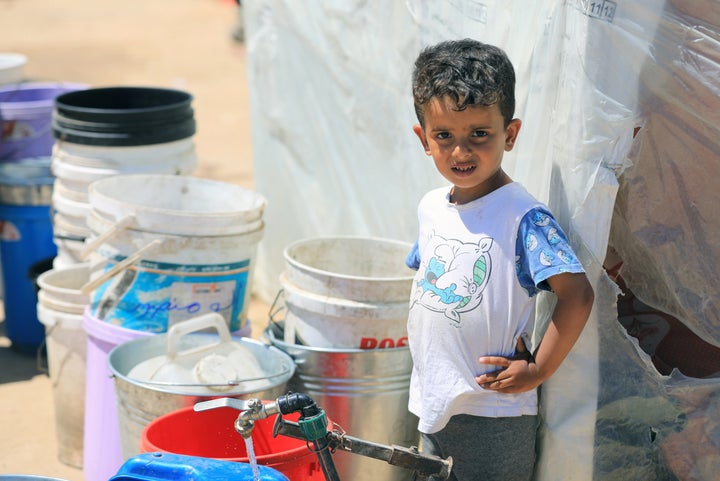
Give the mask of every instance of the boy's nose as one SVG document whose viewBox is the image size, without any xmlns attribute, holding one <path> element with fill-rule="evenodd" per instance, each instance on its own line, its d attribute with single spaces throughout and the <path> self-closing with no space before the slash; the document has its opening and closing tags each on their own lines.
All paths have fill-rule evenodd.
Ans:
<svg viewBox="0 0 720 481">
<path fill-rule="evenodd" d="M 457 157 L 469 157 L 472 153 L 472 148 L 468 142 L 460 142 L 455 145 L 453 152 Z"/>
</svg>

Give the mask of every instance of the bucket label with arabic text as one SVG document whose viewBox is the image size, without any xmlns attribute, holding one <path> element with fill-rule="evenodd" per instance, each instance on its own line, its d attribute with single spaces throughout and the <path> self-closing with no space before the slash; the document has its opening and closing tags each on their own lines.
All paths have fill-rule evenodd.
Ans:
<svg viewBox="0 0 720 481">
<path fill-rule="evenodd" d="M 155 332 L 165 332 L 174 324 L 206 313 L 215 312 L 220 314 L 226 319 L 231 332 L 242 328 L 242 315 L 250 267 L 250 259 L 237 262 L 211 265 L 183 265 L 142 260 L 101 285 L 91 294 L 91 311 L 96 318 L 127 328 Z M 105 271 L 110 270 L 116 263 L 123 260 L 123 256 L 117 256 L 105 266 Z"/>
</svg>

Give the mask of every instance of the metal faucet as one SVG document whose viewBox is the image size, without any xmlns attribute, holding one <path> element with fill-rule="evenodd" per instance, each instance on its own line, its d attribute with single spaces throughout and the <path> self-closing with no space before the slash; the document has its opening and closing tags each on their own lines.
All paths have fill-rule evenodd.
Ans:
<svg viewBox="0 0 720 481">
<path fill-rule="evenodd" d="M 245 438 L 251 437 L 254 426 L 256 420 L 263 419 L 275 414 L 280 413 L 276 403 L 264 404 L 258 399 L 250 399 L 244 405 L 245 411 L 235 406 L 230 406 L 241 410 L 234 424 L 235 430 Z M 195 410 L 197 410 L 198 405 L 204 403 L 197 403 Z M 224 398 L 229 401 L 230 399 Z"/>
<path fill-rule="evenodd" d="M 241 411 L 234 424 L 235 430 L 245 438 L 251 437 L 255 421 L 278 414 L 273 431 L 273 438 L 279 434 L 311 442 L 320 462 L 326 481 L 340 481 L 331 456 L 337 449 L 385 461 L 390 464 L 415 471 L 415 480 L 429 480 L 431 475 L 444 480 L 449 477 L 452 467 L 452 457 L 444 459 L 437 456 L 419 453 L 416 447 L 406 448 L 398 446 L 387 446 L 352 437 L 342 433 L 327 430 L 328 423 L 324 411 L 318 407 L 310 397 L 302 393 L 290 393 L 278 398 L 273 402 L 264 403 L 259 399 L 242 400 L 231 398 L 219 398 L 194 404 L 194 411 L 202 411 L 223 407 L 230 407 Z M 297 423 L 282 419 L 282 414 L 289 414 L 294 412 L 302 413 Z"/>
</svg>

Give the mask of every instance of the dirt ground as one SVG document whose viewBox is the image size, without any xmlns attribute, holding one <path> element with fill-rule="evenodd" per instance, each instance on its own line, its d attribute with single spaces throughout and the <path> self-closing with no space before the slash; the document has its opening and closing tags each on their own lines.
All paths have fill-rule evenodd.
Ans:
<svg viewBox="0 0 720 481">
<path fill-rule="evenodd" d="M 79 82 L 97 87 L 115 85 L 151 86 L 179 88 L 192 94 L 197 124 L 196 145 L 199 161 L 197 176 L 235 183 L 252 189 L 252 160 L 249 103 L 245 69 L 246 50 L 244 44 L 233 41 L 231 33 L 236 24 L 236 3 L 232 0 L 127 0 L 120 2 L 85 0 L 0 0 L 0 52 L 17 52 L 27 56 L 26 77 L 35 80 Z M 60 478 L 70 481 L 84 481 L 82 470 L 58 462 L 53 399 L 50 378 L 38 367 L 35 356 L 13 352 L 0 324 L 0 474 L 29 474 Z M 253 336 L 259 336 L 267 319 L 267 305 L 253 300 L 249 315 L 253 323 Z"/>
</svg>

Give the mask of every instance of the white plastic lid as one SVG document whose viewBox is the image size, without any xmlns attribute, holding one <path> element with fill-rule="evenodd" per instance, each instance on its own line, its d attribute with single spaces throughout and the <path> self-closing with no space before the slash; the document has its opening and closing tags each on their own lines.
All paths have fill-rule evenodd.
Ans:
<svg viewBox="0 0 720 481">
<path fill-rule="evenodd" d="M 233 340 L 223 317 L 215 312 L 184 321 L 171 327 L 167 334 L 167 351 L 165 355 L 155 356 L 139 363 L 129 371 L 128 377 L 141 382 L 193 387 L 193 386 L 220 392 L 231 390 L 238 384 L 246 380 L 253 380 L 268 376 L 252 352 L 240 343 Z M 219 335 L 219 342 L 202 345 L 178 352 L 179 341 L 182 336 L 208 328 L 215 328 Z"/>
</svg>

